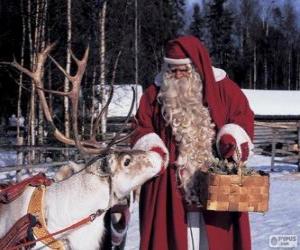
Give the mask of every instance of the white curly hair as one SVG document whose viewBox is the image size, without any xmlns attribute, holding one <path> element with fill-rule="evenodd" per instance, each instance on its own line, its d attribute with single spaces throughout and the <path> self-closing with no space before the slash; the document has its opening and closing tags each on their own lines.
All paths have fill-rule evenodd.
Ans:
<svg viewBox="0 0 300 250">
<path fill-rule="evenodd" d="M 208 164 L 212 158 L 212 144 L 215 136 L 214 125 L 211 119 L 208 108 L 203 105 L 203 98 L 202 94 L 203 86 L 201 78 L 192 65 L 187 64 L 189 76 L 178 79 L 174 78 L 173 74 L 169 72 L 166 66 L 164 68 L 162 84 L 157 98 L 162 106 L 162 115 L 166 121 L 166 125 L 170 125 L 174 136 L 179 148 L 179 155 L 176 162 L 178 169 L 178 175 L 180 182 L 185 194 L 185 198 L 188 203 L 195 203 L 201 205 L 202 201 L 201 194 L 202 188 L 199 182 L 203 173 L 207 172 Z"/>
</svg>

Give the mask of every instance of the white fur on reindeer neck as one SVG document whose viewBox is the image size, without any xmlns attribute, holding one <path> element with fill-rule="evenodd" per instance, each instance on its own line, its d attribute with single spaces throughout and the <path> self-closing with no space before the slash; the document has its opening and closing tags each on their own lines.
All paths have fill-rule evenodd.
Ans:
<svg viewBox="0 0 300 250">
<path fill-rule="evenodd" d="M 45 211 L 48 223 L 47 225 L 49 232 L 52 232 L 70 225 L 93 213 L 98 209 L 107 209 L 109 202 L 109 185 L 107 184 L 107 180 L 96 175 L 84 171 L 79 174 L 74 175 L 70 178 L 58 184 L 55 184 L 49 187 L 45 195 L 45 205 L 46 211 Z M 100 217 L 96 218 L 94 222 L 73 231 L 67 238 L 71 248 L 85 249 L 96 249 L 101 241 L 102 235 L 100 232 L 104 232 L 104 222 L 103 224 L 104 213 Z M 51 202 L 56 202 L 60 205 L 57 207 L 52 205 Z M 61 236 L 57 239 L 64 238 L 64 237 Z"/>
<path fill-rule="evenodd" d="M 171 126 L 174 135 L 179 147 L 179 155 L 176 162 L 179 169 L 178 173 L 180 178 L 181 184 L 185 192 L 185 199 L 190 202 L 200 203 L 197 187 L 198 185 L 196 172 L 200 170 L 206 172 L 208 167 L 208 163 L 212 157 L 212 143 L 215 135 L 214 128 L 208 109 L 202 105 L 202 82 L 199 74 L 194 69 L 190 64 L 191 71 L 190 77 L 177 79 L 173 78 L 171 73 L 165 72 L 163 76 L 163 82 L 157 98 L 162 105 L 162 113 L 167 125 Z"/>
</svg>

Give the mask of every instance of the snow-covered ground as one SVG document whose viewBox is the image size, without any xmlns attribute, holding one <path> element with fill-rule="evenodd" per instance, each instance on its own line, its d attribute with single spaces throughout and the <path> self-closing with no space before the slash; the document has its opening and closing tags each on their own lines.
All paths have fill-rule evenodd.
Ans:
<svg viewBox="0 0 300 250">
<path fill-rule="evenodd" d="M 264 214 L 256 213 L 250 213 L 250 218 L 253 250 L 276 249 L 269 247 L 269 239 L 274 235 L 296 235 L 298 238 L 298 247 L 295 249 L 300 249 L 300 177 L 300 173 L 296 173 L 296 165 L 277 165 L 274 172 L 270 176 L 270 192 L 269 211 Z M 266 170 L 270 169 L 270 157 L 255 156 L 250 160 L 249 165 L 260 169 Z M 271 243 L 271 245 L 276 243 Z"/>
<path fill-rule="evenodd" d="M 276 165 L 275 171 L 270 174 L 271 178 L 269 211 L 265 214 L 255 213 L 250 213 L 251 228 L 252 238 L 253 250 L 278 249 L 269 247 L 269 238 L 273 235 L 296 235 L 298 238 L 298 247 L 295 249 L 300 249 L 300 173 L 296 173 L 296 165 Z M 139 243 L 138 207 L 136 203 L 133 210 L 127 238 L 126 250 L 133 250 L 138 249 Z M 258 155 L 254 155 L 248 163 L 248 167 L 253 167 L 267 171 L 270 171 L 270 157 L 266 157 Z M 3 166 L 15 163 L 16 153 L 0 152 L 0 167 Z M 0 174 L 0 182 L 7 178 L 13 177 L 13 173 L 7 174 Z"/>
</svg>

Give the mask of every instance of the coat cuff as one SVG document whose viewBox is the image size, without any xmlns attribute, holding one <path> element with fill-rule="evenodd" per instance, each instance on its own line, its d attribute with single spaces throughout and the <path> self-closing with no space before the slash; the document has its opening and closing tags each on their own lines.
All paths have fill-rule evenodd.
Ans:
<svg viewBox="0 0 300 250">
<path fill-rule="evenodd" d="M 217 135 L 216 144 L 218 153 L 220 156 L 220 151 L 219 144 L 220 140 L 223 135 L 228 134 L 232 136 L 235 139 L 237 146 L 238 151 L 240 156 L 242 156 L 242 151 L 241 146 L 244 142 L 248 144 L 249 152 L 249 156 L 253 155 L 252 149 L 253 151 L 254 146 L 251 140 L 251 139 L 245 130 L 240 126 L 236 124 L 230 123 L 232 124 L 227 124 L 223 126 L 220 130 Z M 233 156 L 233 160 L 237 162 L 239 159 L 236 152 L 234 152 Z"/>
<path fill-rule="evenodd" d="M 165 169 L 168 165 L 169 161 L 169 153 L 164 143 L 159 136 L 155 133 L 150 133 L 145 135 L 138 139 L 138 140 L 134 145 L 132 149 L 137 150 L 149 151 L 150 161 L 154 163 L 159 163 L 157 162 L 163 163 L 162 164 Z"/>
<path fill-rule="evenodd" d="M 122 206 L 119 210 L 121 211 L 116 211 L 116 213 L 119 213 L 121 217 L 121 218 L 116 229 L 116 225 L 112 222 L 112 219 L 110 223 L 111 227 L 111 238 L 113 246 L 118 246 L 124 241 L 126 233 L 127 233 L 130 219 L 130 212 L 128 207 L 122 208 Z M 114 213 L 113 208 L 114 210 L 114 206 L 111 210 L 112 215 Z"/>
</svg>

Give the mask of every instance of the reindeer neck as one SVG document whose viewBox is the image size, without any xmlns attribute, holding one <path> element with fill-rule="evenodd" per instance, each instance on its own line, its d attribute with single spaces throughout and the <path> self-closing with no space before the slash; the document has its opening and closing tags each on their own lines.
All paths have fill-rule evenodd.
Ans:
<svg viewBox="0 0 300 250">
<path fill-rule="evenodd" d="M 58 224 L 65 225 L 73 223 L 77 220 L 81 219 L 96 211 L 98 209 L 105 209 L 109 203 L 109 186 L 107 180 L 95 175 L 84 172 L 73 176 L 65 181 L 51 185 L 46 191 L 45 200 L 45 209 L 46 215 L 53 224 L 58 225 Z"/>
</svg>

